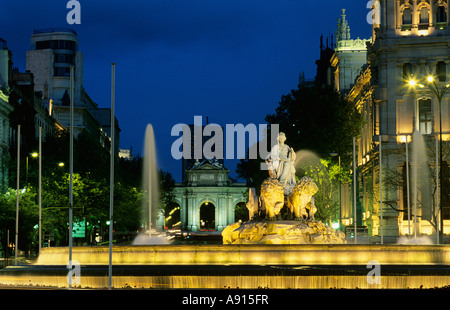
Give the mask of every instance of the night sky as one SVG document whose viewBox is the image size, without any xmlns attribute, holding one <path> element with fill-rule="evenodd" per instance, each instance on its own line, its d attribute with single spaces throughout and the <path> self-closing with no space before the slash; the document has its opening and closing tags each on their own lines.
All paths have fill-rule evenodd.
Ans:
<svg viewBox="0 0 450 310">
<path fill-rule="evenodd" d="M 178 182 L 181 178 L 181 162 L 172 159 L 170 148 L 177 137 L 171 137 L 171 128 L 178 123 L 192 124 L 196 115 L 208 117 L 210 123 L 227 124 L 263 124 L 266 114 L 274 112 L 282 95 L 297 87 L 300 72 L 304 72 L 306 79 L 313 79 L 316 71 L 315 61 L 319 56 L 319 42 L 321 33 L 326 37 L 334 33 L 342 8 L 346 8 L 352 38 L 370 38 L 372 28 L 366 21 L 368 1 L 342 0 L 338 1 L 262 0 L 158 0 L 133 1 L 79 0 L 81 7 L 81 25 L 67 25 L 67 0 L 0 1 L 0 37 L 6 40 L 9 48 L 13 53 L 13 66 L 24 72 L 26 68 L 26 52 L 30 47 L 30 38 L 34 29 L 58 27 L 72 28 L 78 33 L 79 49 L 84 55 L 84 86 L 91 98 L 101 107 L 110 107 L 111 63 L 116 62 L 116 113 L 121 129 L 120 148 L 133 148 L 133 153 L 143 155 L 143 141 L 146 124 L 151 123 L 155 131 L 159 167 L 171 173 Z M 232 172 L 234 178 L 235 162 L 224 162 Z"/>
</svg>

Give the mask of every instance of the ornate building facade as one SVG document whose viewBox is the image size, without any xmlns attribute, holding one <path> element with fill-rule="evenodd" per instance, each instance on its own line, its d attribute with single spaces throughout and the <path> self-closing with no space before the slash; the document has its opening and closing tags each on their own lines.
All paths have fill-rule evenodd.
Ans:
<svg viewBox="0 0 450 310">
<path fill-rule="evenodd" d="M 8 49 L 6 41 L 0 38 L 0 191 L 1 191 L 8 187 L 8 172 L 7 161 L 9 157 L 10 135 L 11 135 L 10 124 L 10 120 L 9 116 L 13 109 L 9 102 L 9 87 L 8 83 L 11 72 L 12 60 L 11 62 L 12 52 Z"/>
<path fill-rule="evenodd" d="M 450 232 L 450 184 L 449 179 L 450 139 L 450 30 L 448 23 L 448 0 L 381 0 L 376 2 L 379 7 L 379 24 L 373 23 L 372 40 L 368 46 L 367 61 L 346 97 L 355 104 L 364 116 L 366 123 L 357 142 L 357 200 L 359 224 L 367 226 L 370 236 L 383 236 L 385 242 L 395 242 L 401 235 L 418 236 L 426 235 L 433 239 L 437 237 L 436 231 L 443 231 L 446 241 Z"/>
<path fill-rule="evenodd" d="M 9 103 L 8 96 L 0 89 L 0 191 L 6 189 L 8 186 L 8 173 L 7 158 L 9 158 L 10 133 L 10 129 L 9 114 L 13 111 L 13 107 Z"/>
<path fill-rule="evenodd" d="M 341 19 L 340 17 L 338 20 L 337 28 L 335 33 L 336 43 L 333 56 L 331 59 L 331 65 L 334 69 L 334 84 L 336 89 L 342 93 L 348 92 L 352 86 L 356 78 L 361 71 L 363 66 L 367 61 L 367 52 L 366 43 L 370 42 L 370 40 L 357 38 L 358 39 L 351 39 L 350 31 L 350 27 L 346 18 L 345 9 L 342 9 Z"/>
</svg>

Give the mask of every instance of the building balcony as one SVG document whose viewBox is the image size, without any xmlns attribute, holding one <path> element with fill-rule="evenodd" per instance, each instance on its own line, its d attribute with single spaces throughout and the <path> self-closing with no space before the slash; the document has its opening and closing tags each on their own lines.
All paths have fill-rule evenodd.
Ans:
<svg viewBox="0 0 450 310">
<path fill-rule="evenodd" d="M 448 22 L 439 22 L 437 23 L 436 24 L 436 29 L 437 29 L 441 30 L 446 28 L 448 24 L 446 23 Z"/>
<path fill-rule="evenodd" d="M 427 23 L 422 23 L 418 25 L 418 30 L 428 30 L 429 26 L 429 24 Z"/>
<path fill-rule="evenodd" d="M 412 24 L 403 24 L 401 27 L 401 31 L 411 31 L 412 28 Z"/>
</svg>

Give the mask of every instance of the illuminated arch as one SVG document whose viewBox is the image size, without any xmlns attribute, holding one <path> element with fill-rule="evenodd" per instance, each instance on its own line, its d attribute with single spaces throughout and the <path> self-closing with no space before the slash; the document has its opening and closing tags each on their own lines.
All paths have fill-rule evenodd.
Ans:
<svg viewBox="0 0 450 310">
<path fill-rule="evenodd" d="M 215 230 L 216 214 L 216 207 L 213 203 L 208 200 L 207 200 L 200 204 L 199 209 L 199 226 L 200 230 L 206 230 L 208 231 Z"/>
</svg>

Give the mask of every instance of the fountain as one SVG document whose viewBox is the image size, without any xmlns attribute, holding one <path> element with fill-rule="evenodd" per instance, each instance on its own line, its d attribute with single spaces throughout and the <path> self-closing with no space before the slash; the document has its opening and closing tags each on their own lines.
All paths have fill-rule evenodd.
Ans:
<svg viewBox="0 0 450 310">
<path fill-rule="evenodd" d="M 158 173 L 156 151 L 154 133 L 152 124 L 147 124 L 144 139 L 144 153 L 143 164 L 142 183 L 143 189 L 142 210 L 142 214 L 144 231 L 140 233 L 133 241 L 132 245 L 170 244 L 170 243 L 163 234 L 157 231 L 156 227 L 153 223 L 155 222 L 155 214 L 157 211 L 157 207 L 159 203 L 159 177 Z"/>
<path fill-rule="evenodd" d="M 144 245 L 113 245 L 112 250 L 112 288 L 157 288 L 162 289 L 209 288 L 218 289 L 226 287 L 247 289 L 266 288 L 284 289 L 365 288 L 386 288 L 393 289 L 442 287 L 450 284 L 450 246 L 444 245 L 406 244 L 388 245 L 370 244 L 344 244 L 342 236 L 314 219 L 315 208 L 313 196 L 317 190 L 317 185 L 307 177 L 296 182 L 292 178 L 295 153 L 289 148 L 287 153 L 277 158 L 275 151 L 268 160 L 270 177 L 263 183 L 264 190 L 258 199 L 251 189 L 248 205 L 253 219 L 246 223 L 229 225 L 224 233 L 224 240 L 230 240 L 229 244 L 178 245 L 155 242 L 150 234 L 137 236 L 136 242 Z M 67 276 L 72 273 L 67 268 L 69 252 L 67 247 L 42 248 L 35 264 L 8 267 L 0 270 L 0 286 L 55 287 L 68 287 Z M 80 269 L 77 287 L 102 289 L 108 286 L 109 247 L 105 246 L 73 247 L 72 260 L 78 262 Z M 370 283 L 367 279 L 369 261 L 380 263 L 382 272 L 380 284 Z M 151 228 L 154 199 L 144 205 L 148 212 L 147 228 Z M 154 143 L 152 147 L 146 154 L 154 153 Z M 150 178 L 150 170 L 146 170 L 145 176 Z M 282 207 L 287 213 L 279 213 Z M 147 132 L 152 136 L 151 126 Z M 280 164 L 283 158 L 288 160 Z M 154 139 L 146 138 L 147 142 Z"/>
<path fill-rule="evenodd" d="M 321 222 L 313 219 L 317 209 L 314 203 L 314 195 L 318 190 L 316 183 L 309 177 L 302 177 L 297 183 L 296 178 L 296 154 L 294 150 L 285 144 L 286 136 L 281 132 L 278 136 L 278 145 L 274 146 L 266 160 L 269 170 L 269 177 L 261 184 L 261 196 L 256 198 L 255 189 L 250 189 L 249 194 L 248 208 L 250 221 L 244 223 L 236 222 L 226 227 L 222 233 L 224 244 L 340 244 L 345 243 L 345 234 L 340 231 L 327 226 Z M 310 154 L 300 153 L 310 161 L 318 159 Z M 283 207 L 287 212 L 282 214 Z"/>
<path fill-rule="evenodd" d="M 428 163 L 428 157 L 426 153 L 426 148 L 423 136 L 419 131 L 414 131 L 412 138 L 411 188 L 412 206 L 411 214 L 412 224 L 408 223 L 408 227 L 413 227 L 408 238 L 400 238 L 398 243 L 405 244 L 432 244 L 431 239 L 425 236 L 417 236 L 420 226 L 418 222 L 418 218 L 421 218 L 421 222 L 427 220 L 431 221 L 431 210 L 432 206 L 431 195 L 431 181 Z"/>
<path fill-rule="evenodd" d="M 320 157 L 318 156 L 314 153 L 310 151 L 306 150 L 301 150 L 296 152 L 295 159 L 295 166 L 296 170 L 301 169 L 305 170 L 312 166 L 316 166 L 321 164 Z"/>
</svg>

